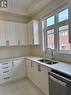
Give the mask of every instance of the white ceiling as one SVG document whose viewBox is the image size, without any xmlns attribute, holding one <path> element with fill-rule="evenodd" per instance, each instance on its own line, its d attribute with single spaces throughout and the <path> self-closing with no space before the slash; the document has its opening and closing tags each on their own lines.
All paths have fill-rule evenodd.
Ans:
<svg viewBox="0 0 71 95">
<path fill-rule="evenodd" d="M 9 7 L 15 9 L 23 10 L 27 10 L 31 5 L 33 2 L 33 0 L 13 0 L 9 0 L 9 5 L 10 3 Z M 34 0 L 35 1 L 37 0 Z"/>
<path fill-rule="evenodd" d="M 28 16 L 29 15 L 33 15 L 43 8 L 45 5 L 46 7 L 47 3 L 48 5 L 51 0 L 8 0 L 8 9 L 0 9 L 2 12 L 2 10 L 5 11 L 12 13 L 24 15 Z"/>
</svg>

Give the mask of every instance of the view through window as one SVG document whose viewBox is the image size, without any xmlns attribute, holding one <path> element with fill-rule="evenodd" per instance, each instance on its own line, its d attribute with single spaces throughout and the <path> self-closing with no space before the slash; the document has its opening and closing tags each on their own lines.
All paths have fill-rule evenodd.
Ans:
<svg viewBox="0 0 71 95">
<path fill-rule="evenodd" d="M 64 25 L 66 26 L 59 27 L 59 49 L 62 50 L 71 50 L 71 44 L 69 42 L 69 32 L 68 25 Z"/>
<path fill-rule="evenodd" d="M 47 44 L 48 48 L 54 49 L 54 29 L 47 31 Z"/>
</svg>

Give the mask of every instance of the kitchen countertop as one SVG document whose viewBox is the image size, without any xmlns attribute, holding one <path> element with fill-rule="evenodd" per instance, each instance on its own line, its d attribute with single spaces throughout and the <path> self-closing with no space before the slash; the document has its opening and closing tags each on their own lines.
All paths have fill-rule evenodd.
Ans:
<svg viewBox="0 0 71 95">
<path fill-rule="evenodd" d="M 53 69 L 59 71 L 68 75 L 71 76 L 71 64 L 67 63 L 57 61 L 59 62 L 56 64 L 49 65 L 42 62 L 37 61 L 43 58 L 39 57 L 27 57 L 27 59 L 34 61 L 42 65 L 49 67 L 51 69 Z"/>
</svg>

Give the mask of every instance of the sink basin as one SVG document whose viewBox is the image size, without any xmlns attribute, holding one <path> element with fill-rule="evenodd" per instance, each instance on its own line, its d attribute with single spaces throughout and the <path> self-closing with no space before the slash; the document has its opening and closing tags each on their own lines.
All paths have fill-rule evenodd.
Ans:
<svg viewBox="0 0 71 95">
<path fill-rule="evenodd" d="M 57 64 L 58 62 L 53 61 L 46 59 L 39 59 L 41 60 L 37 60 L 39 61 L 46 64 L 52 65 L 53 64 Z"/>
</svg>

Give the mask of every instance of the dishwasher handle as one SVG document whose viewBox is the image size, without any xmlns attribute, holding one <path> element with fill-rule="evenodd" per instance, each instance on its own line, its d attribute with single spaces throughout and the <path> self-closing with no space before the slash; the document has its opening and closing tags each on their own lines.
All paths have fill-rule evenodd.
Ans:
<svg viewBox="0 0 71 95">
<path fill-rule="evenodd" d="M 61 80 L 65 82 L 71 83 L 71 77 L 70 77 L 67 75 L 60 72 L 58 72 L 54 70 L 49 72 L 48 73 L 48 74 L 56 78 L 57 79 Z"/>
<path fill-rule="evenodd" d="M 54 81 L 62 85 L 62 86 L 66 86 L 66 83 L 50 75 L 49 78 Z"/>
</svg>

